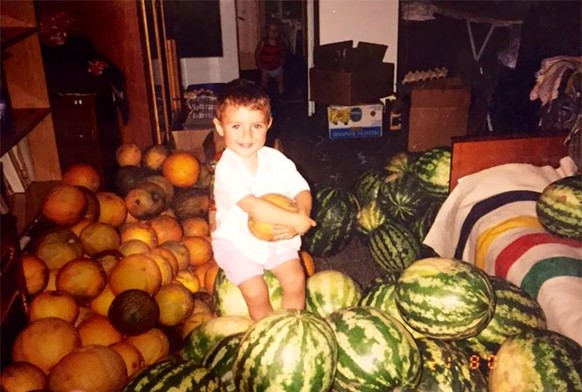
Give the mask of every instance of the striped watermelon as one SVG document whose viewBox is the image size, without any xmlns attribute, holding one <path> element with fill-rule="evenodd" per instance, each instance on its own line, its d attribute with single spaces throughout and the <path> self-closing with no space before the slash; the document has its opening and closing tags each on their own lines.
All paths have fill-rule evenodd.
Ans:
<svg viewBox="0 0 582 392">
<path fill-rule="evenodd" d="M 418 158 L 419 154 L 411 152 L 398 152 L 390 157 L 384 167 L 384 169 L 388 174 L 392 178 L 397 178 L 406 173 L 410 172 L 415 162 Z"/>
<path fill-rule="evenodd" d="M 205 367 L 201 366 L 196 361 L 177 361 L 167 360 L 149 366 L 137 374 L 125 387 L 123 392 L 143 392 L 166 391 L 190 391 L 211 392 L 216 391 L 220 392 L 224 391 L 220 379 Z"/>
<path fill-rule="evenodd" d="M 418 179 L 421 186 L 430 194 L 437 197 L 446 197 L 449 192 L 451 154 L 450 149 L 442 147 L 436 147 L 423 152 L 415 163 L 412 170 Z"/>
<path fill-rule="evenodd" d="M 342 272 L 334 270 L 324 270 L 316 273 L 307 280 L 306 287 L 306 309 L 323 317 L 326 317 L 333 312 L 342 308 L 357 305 L 361 297 L 361 290 L 357 283 L 350 277 Z"/>
<path fill-rule="evenodd" d="M 182 358 L 199 362 L 203 359 L 206 354 L 218 341 L 227 336 L 239 333 L 244 332 L 253 324 L 252 320 L 246 317 L 238 316 L 220 316 L 206 321 L 193 329 L 184 341 L 182 349 L 180 353 Z"/>
<path fill-rule="evenodd" d="M 286 391 L 301 392 L 305 391 L 322 392 L 329 391 L 332 386 L 337 362 L 337 343 L 330 325 L 321 317 L 308 311 L 292 310 L 280 310 L 256 322 L 243 336 L 233 364 L 234 380 L 237 392 L 258 391 Z"/>
<path fill-rule="evenodd" d="M 410 230 L 399 224 L 391 222 L 386 222 L 380 226 L 369 235 L 369 240 L 367 245 L 374 260 L 381 268 L 388 272 L 400 272 L 413 262 L 419 258 L 421 249 L 418 241 Z"/>
<path fill-rule="evenodd" d="M 501 346 L 496 355 L 494 365 L 489 373 L 489 392 L 540 391 L 563 392 L 578 392 L 582 391 L 581 371 L 582 367 L 582 347 L 574 341 L 558 333 L 546 330 L 537 330 L 527 332 L 508 338 Z"/>
<path fill-rule="evenodd" d="M 319 190 L 315 193 L 313 207 L 313 219 L 317 222 L 317 226 L 308 231 L 303 238 L 303 244 L 305 249 L 311 254 L 317 257 L 324 257 L 336 254 L 346 246 L 351 238 L 352 232 L 356 222 L 356 218 L 360 208 L 355 195 L 347 190 L 331 187 L 326 187 Z"/>
<path fill-rule="evenodd" d="M 441 340 L 428 338 L 419 338 L 416 342 L 422 357 L 423 366 L 421 380 L 415 392 L 457 392 L 461 391 L 468 392 L 487 392 L 487 386 L 486 381 L 482 373 L 476 368 L 471 363 L 466 355 L 452 344 Z"/>
<path fill-rule="evenodd" d="M 493 276 L 489 276 L 496 298 L 496 305 L 493 318 L 486 327 L 478 335 L 464 340 L 456 341 L 455 344 L 470 355 L 478 355 L 481 359 L 481 367 L 484 372 L 490 367 L 496 353 L 504 341 L 508 338 L 529 330 L 546 328 L 546 322 L 544 314 L 539 304 L 520 288 L 505 279 Z"/>
<path fill-rule="evenodd" d="M 379 282 L 367 288 L 358 305 L 363 306 L 370 306 L 376 308 L 385 312 L 401 323 L 414 338 L 419 338 L 425 336 L 423 335 L 406 324 L 400 315 L 395 300 L 395 295 L 396 281 L 387 283 Z"/>
<path fill-rule="evenodd" d="M 220 316 L 235 316 L 250 317 L 246 303 L 239 288 L 227 279 L 224 271 L 220 269 L 215 280 L 214 295 L 216 313 Z M 281 308 L 283 292 L 278 280 L 272 272 L 264 270 L 264 278 L 269 291 L 269 295 L 272 307 L 276 310 Z"/>
<path fill-rule="evenodd" d="M 356 197 L 360 205 L 365 205 L 376 199 L 380 187 L 385 180 L 386 174 L 379 170 L 375 169 L 370 169 L 359 176 L 353 187 L 353 193 Z"/>
<path fill-rule="evenodd" d="M 475 336 L 485 328 L 494 315 L 495 297 L 492 286 L 485 273 L 473 265 L 466 262 L 445 258 L 425 258 L 415 262 L 403 271 L 397 283 L 396 294 L 396 302 L 399 311 L 404 321 L 413 328 L 429 337 L 445 340 L 456 340 Z"/>
<path fill-rule="evenodd" d="M 372 200 L 367 204 L 362 207 L 359 214 L 357 218 L 356 227 L 357 231 L 363 235 L 367 236 L 374 230 L 378 227 L 382 225 L 386 220 L 386 215 L 381 210 L 378 205 L 377 200 Z"/>
<path fill-rule="evenodd" d="M 424 208 L 429 199 L 418 183 L 415 176 L 411 174 L 404 174 L 396 180 L 382 184 L 378 193 L 378 204 L 381 210 L 390 220 L 405 224 L 411 223 L 419 214 Z"/>
<path fill-rule="evenodd" d="M 428 233 L 433 224 L 440 209 L 444 201 L 445 200 L 439 199 L 431 200 L 428 204 L 424 209 L 424 211 L 421 211 L 419 215 L 411 224 L 410 228 L 413 233 L 420 242 L 422 242 Z"/>
<path fill-rule="evenodd" d="M 536 212 L 539 220 L 543 227 L 549 232 L 560 237 L 582 240 L 582 176 L 571 176 L 562 178 L 546 186 L 536 202 Z"/>
<path fill-rule="evenodd" d="M 242 338 L 245 334 L 241 332 L 227 336 L 221 339 L 209 350 L 207 352 L 201 362 L 201 365 L 206 367 L 221 379 L 223 386 L 227 392 L 232 392 L 236 391 L 232 370 L 232 366 Z"/>
<path fill-rule="evenodd" d="M 386 313 L 376 308 L 363 306 L 356 306 L 339 310 L 331 314 L 328 319 L 337 339 L 339 350 L 336 377 L 334 383 L 334 392 L 352 391 L 363 392 L 371 391 L 412 390 L 419 381 L 421 370 L 421 360 L 419 351 L 413 338 L 400 323 Z"/>
</svg>

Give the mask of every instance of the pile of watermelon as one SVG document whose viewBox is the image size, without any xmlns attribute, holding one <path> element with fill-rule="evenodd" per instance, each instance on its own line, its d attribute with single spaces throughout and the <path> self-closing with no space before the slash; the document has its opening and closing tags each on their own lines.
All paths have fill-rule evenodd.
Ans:
<svg viewBox="0 0 582 392">
<path fill-rule="evenodd" d="M 335 255 L 345 248 L 352 236 L 356 235 L 366 244 L 375 262 L 387 272 L 400 272 L 416 259 L 435 254 L 421 244 L 449 192 L 450 161 L 451 156 L 450 149 L 438 147 L 419 153 L 401 152 L 389 157 L 383 168 L 371 169 L 361 174 L 351 189 L 340 189 L 328 186 L 314 191 L 314 218 L 319 224 L 304 236 L 304 247 L 312 255 L 318 257 L 326 257 Z"/>
<path fill-rule="evenodd" d="M 209 387 L 196 390 L 247 391 L 384 391 L 399 390 L 422 391 L 582 391 L 580 372 L 582 347 L 567 337 L 546 329 L 545 317 L 538 303 L 518 287 L 503 279 L 490 276 L 471 264 L 453 259 L 431 257 L 414 261 L 398 274 L 385 274 L 363 288 L 342 272 L 329 270 L 319 271 L 307 279 L 306 310 L 279 310 L 257 322 L 231 313 L 239 310 L 226 304 L 238 302 L 234 289 L 217 279 L 215 294 L 223 313 L 213 320 L 205 322 L 191 332 L 179 357 L 150 366 L 130 381 L 125 391 L 165 390 L 189 383 L 201 386 L 186 369 L 196 373 Z M 271 289 L 271 301 L 279 301 L 281 293 Z"/>
</svg>

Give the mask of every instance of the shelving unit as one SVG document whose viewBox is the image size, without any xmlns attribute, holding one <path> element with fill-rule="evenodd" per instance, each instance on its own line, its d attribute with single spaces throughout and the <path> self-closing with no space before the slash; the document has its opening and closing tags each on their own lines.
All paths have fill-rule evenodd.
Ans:
<svg viewBox="0 0 582 392">
<path fill-rule="evenodd" d="M 24 193 L 13 193 L 7 202 L 16 220 L 17 233 L 21 234 L 36 219 L 44 196 L 61 178 L 61 170 L 49 100 L 35 14 L 34 4 L 32 0 L 18 0 L 16 1 L 4 1 L 0 10 L 0 45 L 2 53 L 2 70 L 12 109 L 12 118 L 9 129 L 2 129 L 0 155 L 3 156 L 18 145 L 26 146 L 24 152 L 28 155 L 31 165 L 27 174 L 32 181 Z"/>
</svg>

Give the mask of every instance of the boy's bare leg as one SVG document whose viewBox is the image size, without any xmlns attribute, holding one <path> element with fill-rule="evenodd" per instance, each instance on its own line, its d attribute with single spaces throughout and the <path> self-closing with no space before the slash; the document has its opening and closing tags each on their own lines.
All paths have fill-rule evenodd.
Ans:
<svg viewBox="0 0 582 392">
<path fill-rule="evenodd" d="M 271 270 L 278 279 L 282 287 L 283 293 L 282 307 L 285 309 L 305 309 L 305 274 L 299 259 L 293 259 L 282 264 Z"/>
<path fill-rule="evenodd" d="M 273 312 L 273 309 L 269 299 L 268 288 L 263 276 L 255 276 L 239 284 L 238 286 L 241 292 L 249 310 L 250 318 L 256 321 Z"/>
</svg>

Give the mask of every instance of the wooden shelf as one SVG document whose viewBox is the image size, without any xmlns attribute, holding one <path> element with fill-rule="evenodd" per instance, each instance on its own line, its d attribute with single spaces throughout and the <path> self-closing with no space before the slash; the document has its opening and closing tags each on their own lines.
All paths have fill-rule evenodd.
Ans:
<svg viewBox="0 0 582 392">
<path fill-rule="evenodd" d="M 4 27 L 0 29 L 0 46 L 3 51 L 14 44 L 35 33 L 36 32 L 36 28 L 20 27 Z"/>
<path fill-rule="evenodd" d="M 12 125 L 5 133 L 3 130 L 1 135 L 2 143 L 0 149 L 0 156 L 3 155 L 15 145 L 30 132 L 44 119 L 50 114 L 50 108 L 35 108 L 33 109 L 12 109 Z"/>
<path fill-rule="evenodd" d="M 43 201 L 48 192 L 55 186 L 61 182 L 58 181 L 45 181 L 41 182 L 34 182 L 30 185 L 25 193 L 15 193 L 10 196 L 9 205 L 12 212 L 18 218 L 16 223 L 17 229 L 18 236 L 25 234 L 39 217 Z"/>
</svg>

